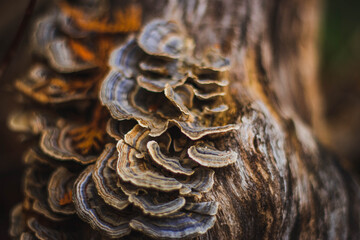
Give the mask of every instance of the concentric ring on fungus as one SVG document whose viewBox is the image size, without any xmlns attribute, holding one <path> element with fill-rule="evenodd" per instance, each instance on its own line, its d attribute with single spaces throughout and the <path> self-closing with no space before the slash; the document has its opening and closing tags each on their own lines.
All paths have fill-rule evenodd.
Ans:
<svg viewBox="0 0 360 240">
<path fill-rule="evenodd" d="M 174 21 L 156 19 L 146 24 L 137 35 L 128 36 L 126 41 L 120 30 L 139 28 L 139 10 L 137 5 L 127 6 L 123 9 L 114 3 L 116 10 L 111 8 L 113 1 L 70 1 L 64 0 L 59 3 L 59 8 L 37 21 L 33 39 L 35 50 L 44 60 L 33 65 L 27 77 L 19 79 L 16 84 L 17 88 L 30 98 L 41 104 L 65 104 L 58 115 L 64 112 L 66 116 L 44 118 L 36 111 L 23 112 L 14 114 L 8 123 L 13 129 L 41 135 L 37 147 L 27 152 L 24 159 L 28 165 L 25 178 L 26 201 L 13 210 L 12 219 L 13 224 L 20 223 L 18 228 L 12 226 L 12 236 L 26 238 L 66 237 L 72 235 L 65 231 L 64 223 L 73 221 L 111 238 L 121 238 L 136 230 L 152 238 L 174 239 L 195 237 L 205 233 L 214 226 L 219 205 L 216 201 L 206 202 L 202 201 L 203 194 L 210 191 L 214 184 L 214 168 L 224 167 L 235 162 L 238 158 L 237 152 L 218 150 L 209 136 L 227 133 L 239 127 L 221 119 L 229 119 L 228 74 L 230 63 L 215 50 L 209 49 L 201 59 L 194 57 L 194 42 L 187 34 L 185 28 Z M 109 71 L 105 75 L 104 66 L 97 58 L 104 46 L 110 46 L 111 52 L 107 55 Z M 114 39 L 110 43 L 95 41 L 92 36 L 106 34 Z M 67 110 L 67 102 L 85 103 L 71 106 L 83 114 L 76 116 Z M 94 146 L 84 140 L 91 138 L 85 133 L 92 131 Z M 74 237 L 83 237 L 84 229 L 79 229 Z M 98 103 L 94 104 L 96 93 L 105 109 Z M 47 225 L 43 219 L 60 225 Z M 113 42 L 123 42 L 120 46 L 114 47 Z M 99 11 L 93 11 L 93 3 Z M 93 117 L 87 122 L 90 112 Z M 128 26 L 123 22 L 129 18 Z M 102 75 L 102 83 L 97 77 Z M 31 215 L 24 215 L 27 210 Z M 102 236 L 93 235 L 97 239 Z"/>
<path fill-rule="evenodd" d="M 192 41 L 176 23 L 158 19 L 144 26 L 137 40 L 132 37 L 123 45 L 114 50 L 109 61 L 111 70 L 103 82 L 100 97 L 103 104 L 107 106 L 114 120 L 110 121 L 107 129 L 110 135 L 118 141 L 117 147 L 118 153 L 117 172 L 120 179 L 118 184 L 129 197 L 130 202 L 141 209 L 142 214 L 130 221 L 130 227 L 154 238 L 180 238 L 196 236 L 205 232 L 213 226 L 218 206 L 217 202 L 195 202 L 201 199 L 202 193 L 210 191 L 214 183 L 214 171 L 206 167 L 224 167 L 237 161 L 237 153 L 230 151 L 220 151 L 211 144 L 202 139 L 207 135 L 224 133 L 236 129 L 236 125 L 215 125 L 211 122 L 201 121 L 208 115 L 226 114 L 228 107 L 224 97 L 229 82 L 226 78 L 229 67 L 229 61 L 210 50 L 202 61 L 192 58 Z M 139 123 L 125 134 L 120 124 L 125 120 L 134 119 Z M 174 195 L 163 204 L 156 204 L 156 198 L 160 199 L 156 192 L 162 193 L 163 197 Z M 174 135 L 173 126 L 175 126 L 183 137 Z"/>
</svg>

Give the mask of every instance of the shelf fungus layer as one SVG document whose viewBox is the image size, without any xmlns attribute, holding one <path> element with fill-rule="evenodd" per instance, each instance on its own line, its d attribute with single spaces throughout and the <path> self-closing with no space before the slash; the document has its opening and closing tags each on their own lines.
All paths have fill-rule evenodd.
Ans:
<svg viewBox="0 0 360 240">
<path fill-rule="evenodd" d="M 137 214 L 128 223 L 131 229 L 139 231 L 151 237 L 165 239 L 194 237 L 204 233 L 214 225 L 218 208 L 218 202 L 201 202 L 202 195 L 213 188 L 215 171 L 210 168 L 220 168 L 234 163 L 238 157 L 237 152 L 218 150 L 207 136 L 222 134 L 238 128 L 230 122 L 218 121 L 216 119 L 226 119 L 229 101 L 226 97 L 228 89 L 227 72 L 230 66 L 229 61 L 214 50 L 207 51 L 202 60 L 193 57 L 194 44 L 185 31 L 183 27 L 174 22 L 157 19 L 146 25 L 137 37 L 131 37 L 122 45 L 114 49 L 110 56 L 109 64 L 111 69 L 101 85 L 100 101 L 108 108 L 112 117 L 107 126 L 107 133 L 117 141 L 117 154 L 112 145 L 107 152 L 112 154 L 111 159 L 116 158 L 116 184 L 127 197 L 129 204 L 134 206 Z M 114 186 L 115 182 L 107 180 L 109 187 Z M 102 166 L 106 163 L 97 162 L 95 166 Z M 105 174 L 105 167 L 100 168 Z M 102 177 L 102 182 L 109 177 Z"/>
<path fill-rule="evenodd" d="M 16 82 L 16 86 L 21 92 L 44 108 L 44 104 L 51 105 L 45 109 L 56 114 L 43 117 L 37 109 L 14 114 L 8 123 L 13 129 L 39 136 L 37 145 L 24 156 L 27 166 L 24 188 L 26 200 L 13 210 L 11 234 L 16 237 L 45 239 L 50 238 L 91 239 L 114 238 L 121 238 L 133 233 L 137 236 L 165 239 L 178 239 L 195 237 L 205 233 L 214 226 L 219 205 L 216 201 L 205 202 L 202 196 L 213 188 L 215 171 L 211 168 L 219 168 L 235 163 L 239 157 L 236 152 L 217 148 L 213 141 L 220 134 L 225 134 L 237 128 L 232 122 L 233 116 L 229 110 L 233 103 L 229 97 L 228 80 L 229 61 L 216 50 L 210 49 L 200 57 L 194 55 L 195 43 L 186 32 L 186 28 L 174 21 L 156 19 L 143 26 L 139 33 L 126 36 L 122 33 L 139 30 L 141 15 L 140 5 L 129 3 L 123 6 L 115 1 L 73 1 L 61 0 L 57 8 L 36 22 L 33 45 L 38 58 L 27 75 Z M 68 229 L 79 228 L 73 235 Z"/>
<path fill-rule="evenodd" d="M 192 57 L 193 45 L 191 39 L 186 35 L 185 31 L 174 22 L 162 20 L 155 20 L 143 28 L 138 38 L 130 38 L 127 43 L 112 52 L 109 64 L 112 69 L 103 82 L 100 97 L 103 104 L 107 106 L 112 116 L 117 120 L 134 119 L 143 127 L 148 128 L 151 136 L 159 136 L 173 125 L 178 126 L 183 133 L 191 139 L 196 140 L 211 134 L 229 132 L 237 127 L 231 124 L 218 125 L 216 121 L 204 120 L 208 114 L 224 115 L 228 109 L 227 102 L 223 96 L 228 89 L 227 70 L 230 63 L 214 51 L 207 54 L 203 61 Z"/>
</svg>

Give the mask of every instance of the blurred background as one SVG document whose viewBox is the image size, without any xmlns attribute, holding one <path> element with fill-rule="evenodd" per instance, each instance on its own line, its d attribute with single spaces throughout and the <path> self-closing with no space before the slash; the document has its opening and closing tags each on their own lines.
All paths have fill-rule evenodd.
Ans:
<svg viewBox="0 0 360 240">
<path fill-rule="evenodd" d="M 352 172 L 359 180 L 360 172 L 360 16 L 359 12 L 360 6 L 360 1 L 356 0 L 343 1 L 339 0 L 324 0 L 324 11 L 322 17 L 319 47 L 320 64 L 319 75 L 319 80 L 325 106 L 324 113 L 326 120 L 325 131 L 321 139 L 324 144 L 343 159 L 341 163 L 347 170 Z M 25 73 L 29 54 L 26 46 L 29 42 L 28 33 L 31 29 L 31 22 L 23 32 L 23 37 L 15 56 L 0 81 L 0 188 L 1 193 L 0 204 L 0 239 L 8 239 L 9 209 L 22 199 L 21 186 L 23 170 L 21 162 L 21 156 L 27 144 L 21 142 L 18 135 L 7 129 L 7 117 L 15 106 L 16 95 L 12 84 L 15 78 Z M 1 62 L 9 48 L 18 29 L 29 0 L 12 0 L 10 1 L 0 1 L 0 62 Z M 37 0 L 34 16 L 44 7 L 45 0 Z"/>
</svg>

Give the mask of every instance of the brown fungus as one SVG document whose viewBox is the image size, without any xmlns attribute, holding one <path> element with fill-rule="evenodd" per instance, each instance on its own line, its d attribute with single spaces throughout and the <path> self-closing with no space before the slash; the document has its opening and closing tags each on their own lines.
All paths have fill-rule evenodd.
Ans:
<svg viewBox="0 0 360 240">
<path fill-rule="evenodd" d="M 191 159 L 204 166 L 217 168 L 218 167 L 223 167 L 233 163 L 236 161 L 238 156 L 236 152 L 232 151 L 221 151 L 210 145 L 200 141 L 193 146 L 191 146 L 188 150 L 188 154 Z"/>
<path fill-rule="evenodd" d="M 183 30 L 175 22 L 169 21 L 165 21 L 161 19 L 157 19 L 159 20 L 154 20 L 148 24 L 146 26 L 142 31 L 138 39 L 138 43 L 143 50 L 150 55 L 160 56 L 164 57 L 173 58 L 178 58 L 182 54 L 185 47 L 186 41 L 186 37 Z"/>
<path fill-rule="evenodd" d="M 83 238 L 87 235 L 69 235 L 67 230 L 60 227 L 63 223 L 77 222 L 78 217 L 69 215 L 74 212 L 83 220 L 85 228 L 89 224 L 98 232 L 110 238 L 120 238 L 135 230 L 154 238 L 167 239 L 195 237 L 208 231 L 215 224 L 218 202 L 201 202 L 202 195 L 212 189 L 214 182 L 214 171 L 209 167 L 221 167 L 236 162 L 237 155 L 230 151 L 221 151 L 209 145 L 205 136 L 224 133 L 237 128 L 228 121 L 220 121 L 216 119 L 229 119 L 227 111 L 231 101 L 226 97 L 229 81 L 226 75 L 230 65 L 227 59 L 214 52 L 209 52 L 199 59 L 194 58 L 194 45 L 183 27 L 172 21 L 157 19 L 144 26 L 138 36 L 130 36 L 123 46 L 112 48 L 114 42 L 124 42 L 123 36 L 111 34 L 134 30 L 139 22 L 139 8 L 108 1 L 76 1 L 60 1 L 59 9 L 37 22 L 34 37 L 34 46 L 38 55 L 46 59 L 40 64 L 34 65 L 29 74 L 17 82 L 18 89 L 26 95 L 39 102 L 54 105 L 63 118 L 50 117 L 49 123 L 38 119 L 24 121 L 27 115 L 13 122 L 14 126 L 25 131 L 41 134 L 40 145 L 41 151 L 35 148 L 27 153 L 25 160 L 30 166 L 25 178 L 26 209 L 32 213 L 27 220 L 28 228 L 17 231 L 17 236 L 23 232 L 24 237 L 53 238 Z M 65 103 L 70 101 L 85 103 L 76 105 L 87 117 L 92 113 L 91 121 L 79 121 L 80 116 L 73 116 Z M 100 104 L 91 105 L 95 101 L 94 96 L 100 90 L 100 102 L 106 106 L 111 115 L 103 114 Z M 101 83 L 97 74 L 102 75 L 109 66 L 110 70 Z M 110 49 L 113 49 L 107 67 L 105 60 Z M 92 33 L 101 33 L 98 39 Z"/>
<path fill-rule="evenodd" d="M 79 153 L 76 148 L 73 137 L 71 133 L 79 127 L 78 125 L 59 121 L 56 127 L 50 127 L 45 129 L 42 134 L 40 142 L 40 146 L 43 151 L 50 156 L 56 159 L 64 161 L 74 161 L 78 162 L 82 164 L 88 164 L 96 161 L 96 155 L 91 154 L 91 152 L 83 155 L 81 151 Z M 78 145 L 82 148 L 87 148 L 88 146 Z M 92 142 L 92 144 L 96 144 L 96 142 Z"/>
<path fill-rule="evenodd" d="M 178 126 L 184 134 L 194 140 L 210 134 L 221 133 L 236 129 L 236 126 L 231 124 L 218 126 L 210 121 L 200 121 L 202 117 L 209 114 L 223 114 L 229 109 L 223 98 L 228 82 L 227 77 L 228 61 L 214 53 L 198 64 L 196 59 L 192 59 L 186 54 L 192 54 L 192 46 L 183 30 L 174 23 L 163 20 L 155 20 L 144 27 L 136 42 L 133 37 L 124 45 L 113 51 L 109 62 L 112 69 L 103 82 L 100 97 L 103 104 L 107 106 L 112 116 L 117 120 L 134 119 L 143 127 L 148 128 L 151 136 L 160 136 L 169 126 L 169 122 Z M 194 95 L 199 99 L 195 105 Z M 206 102 L 201 103 L 204 99 Z"/>
<path fill-rule="evenodd" d="M 127 194 L 131 203 L 138 207 L 146 214 L 159 217 L 168 215 L 178 211 L 184 206 L 186 201 L 184 197 L 179 197 L 170 192 L 171 193 L 166 193 L 158 191 L 151 189 L 148 190 L 144 188 L 139 188 L 132 184 L 120 181 L 118 184 L 125 194 Z"/>
<path fill-rule="evenodd" d="M 75 53 L 75 49 L 71 45 L 70 39 L 67 37 L 61 34 L 57 27 L 57 12 L 53 11 L 53 16 L 46 16 L 37 21 L 33 37 L 34 48 L 36 52 L 42 55 L 47 58 L 51 66 L 56 70 L 62 73 L 68 73 L 90 69 L 96 67 L 93 62 L 87 61 L 86 59 L 82 59 Z"/>
<path fill-rule="evenodd" d="M 55 229 L 51 229 L 41 224 L 37 219 L 32 217 L 33 218 L 28 219 L 27 223 L 28 227 L 32 230 L 37 238 L 42 240 L 53 239 L 67 239 L 71 236 L 69 236 L 64 232 Z"/>
<path fill-rule="evenodd" d="M 82 172 L 76 181 L 74 186 L 73 193 L 73 200 L 76 208 L 76 212 L 84 221 L 89 223 L 94 229 L 102 232 L 106 235 L 112 238 L 118 238 L 129 234 L 131 230 L 129 226 L 129 220 L 131 217 L 128 213 L 119 211 L 112 207 L 106 204 L 98 194 L 94 183 L 92 179 L 92 174 L 94 167 L 93 165 L 90 165 Z"/>
<path fill-rule="evenodd" d="M 9 235 L 14 238 L 16 238 L 20 236 L 23 231 L 24 233 L 26 226 L 25 217 L 23 213 L 23 209 L 22 204 L 21 202 L 14 207 L 13 208 L 10 213 L 10 224 Z"/>
<path fill-rule="evenodd" d="M 119 178 L 116 172 L 116 163 L 118 159 L 118 156 L 115 145 L 111 144 L 107 144 L 104 151 L 99 157 L 96 162 L 92 176 L 98 193 L 103 199 L 107 204 L 117 209 L 121 210 L 128 206 L 129 204 L 128 198 L 121 189 L 117 186 L 117 182 Z"/>
<path fill-rule="evenodd" d="M 216 218 L 213 216 L 199 214 L 192 212 L 179 212 L 172 215 L 166 217 L 158 218 L 143 216 L 138 217 L 131 220 L 130 225 L 132 228 L 154 238 L 167 239 L 176 239 L 196 237 L 197 236 L 203 234 L 215 225 Z"/>
<path fill-rule="evenodd" d="M 165 156 L 161 151 L 159 144 L 155 141 L 150 141 L 147 143 L 147 147 L 152 159 L 159 165 L 174 173 L 187 175 L 191 175 L 195 172 L 191 168 L 187 168 L 182 166 L 181 163 L 182 160 L 180 158 L 170 157 Z"/>
<path fill-rule="evenodd" d="M 140 125 L 144 127 L 150 128 L 153 134 L 158 136 L 165 132 L 168 126 L 168 121 L 156 115 L 149 112 L 147 113 L 139 109 L 136 105 L 131 97 L 137 89 L 136 88 L 136 82 L 133 80 L 125 78 L 121 73 L 115 71 L 111 71 L 107 76 L 103 82 L 101 91 L 100 98 L 103 104 L 107 106 L 111 113 L 112 117 L 118 120 L 133 119 L 137 120 Z"/>
<path fill-rule="evenodd" d="M 75 179 L 76 175 L 70 172 L 64 167 L 60 167 L 54 171 L 51 176 L 47 187 L 48 191 L 48 201 L 49 205 L 54 212 L 65 214 L 74 214 L 75 210 L 72 201 L 72 189 Z"/>
<path fill-rule="evenodd" d="M 48 119 L 42 114 L 40 112 L 31 110 L 27 111 L 23 110 L 24 111 L 16 111 L 11 114 L 8 119 L 8 125 L 11 130 L 18 132 L 28 133 L 36 135 L 40 133 L 48 124 Z"/>
<path fill-rule="evenodd" d="M 96 77 L 93 79 L 83 79 L 79 77 L 75 78 L 61 75 L 56 73 L 52 71 L 47 67 L 39 64 L 40 65 L 34 65 L 30 71 L 27 77 L 18 80 L 15 84 L 18 90 L 39 102 L 44 103 L 60 103 L 77 100 L 81 100 L 93 98 L 95 97 L 92 89 L 95 81 L 97 81 Z"/>
<path fill-rule="evenodd" d="M 157 171 L 148 163 L 137 157 L 139 153 L 136 149 L 132 147 L 127 144 L 122 140 L 120 140 L 117 145 L 117 147 L 119 154 L 119 160 L 117 166 L 117 172 L 123 181 L 131 182 L 133 184 L 137 186 L 149 188 L 154 188 L 163 191 L 171 191 L 179 189 L 182 187 L 182 184 L 174 178 L 165 176 Z"/>
</svg>

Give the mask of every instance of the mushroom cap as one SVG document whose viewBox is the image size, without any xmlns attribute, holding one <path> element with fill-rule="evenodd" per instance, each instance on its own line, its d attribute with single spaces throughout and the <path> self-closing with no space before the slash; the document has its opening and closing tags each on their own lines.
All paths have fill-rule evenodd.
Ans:
<svg viewBox="0 0 360 240">
<path fill-rule="evenodd" d="M 142 127 L 139 125 L 135 125 L 124 137 L 124 141 L 129 145 L 134 148 L 142 154 L 148 154 L 147 151 L 147 144 L 149 141 L 153 141 L 155 140 L 160 146 L 160 147 L 166 151 L 170 151 L 171 142 L 171 138 L 170 133 L 166 132 L 160 136 L 156 137 L 151 137 L 150 134 L 150 130 Z"/>
<path fill-rule="evenodd" d="M 162 20 L 163 19 L 156 19 L 147 24 L 142 30 L 138 39 L 138 43 L 143 50 L 147 53 L 151 55 L 160 56 L 170 58 L 179 58 L 184 50 L 186 42 L 186 38 L 182 29 L 175 22 Z"/>
<path fill-rule="evenodd" d="M 149 141 L 147 144 L 147 148 L 149 152 L 152 159 L 153 160 L 159 165 L 172 172 L 178 174 L 191 175 L 195 172 L 194 171 L 193 169 L 187 167 L 183 167 L 181 164 L 181 160 L 180 158 L 172 157 L 168 157 L 164 155 L 161 151 L 159 144 L 155 141 Z"/>
<path fill-rule="evenodd" d="M 46 128 L 42 133 L 40 141 L 40 146 L 42 150 L 48 155 L 56 159 L 64 161 L 73 161 L 77 162 L 81 164 L 86 164 L 93 163 L 96 159 L 96 155 L 90 155 L 92 154 L 84 155 L 80 154 L 73 148 L 72 139 L 69 132 L 79 126 L 75 125 L 77 124 L 65 123 L 64 126 L 61 122 L 60 126 Z"/>
<path fill-rule="evenodd" d="M 165 90 L 167 85 L 172 86 L 170 87 L 175 87 L 183 85 L 186 81 L 188 76 L 184 75 L 178 74 L 178 76 L 170 77 L 157 77 L 159 76 L 152 77 L 154 76 L 139 75 L 136 79 L 139 86 L 149 91 L 154 92 L 161 92 Z"/>
<path fill-rule="evenodd" d="M 194 194 L 197 196 L 198 194 L 196 193 L 203 193 L 208 192 L 212 189 L 214 182 L 214 174 L 215 172 L 211 169 L 201 167 L 195 169 L 195 173 L 190 176 L 187 177 L 183 180 L 179 180 L 183 185 L 182 189 L 180 189 L 180 194 L 185 196 L 190 195 L 190 196 Z"/>
<path fill-rule="evenodd" d="M 105 147 L 104 151 L 99 157 L 96 162 L 92 176 L 94 182 L 98 193 L 103 199 L 107 204 L 119 210 L 123 209 L 129 205 L 128 197 L 124 193 L 117 185 L 119 177 L 116 172 L 116 164 L 118 157 L 116 148 L 114 144 L 109 143 Z"/>
<path fill-rule="evenodd" d="M 15 84 L 18 90 L 35 100 L 41 103 L 47 104 L 48 103 L 62 103 L 77 100 L 83 100 L 90 99 L 95 97 L 93 92 L 91 91 L 93 83 L 97 80 L 99 74 L 93 74 L 95 75 L 94 79 L 83 78 L 79 77 L 72 77 L 59 74 L 51 70 L 44 65 L 40 64 L 36 64 L 31 68 L 29 73 L 27 77 L 17 80 Z"/>
<path fill-rule="evenodd" d="M 76 181 L 74 185 L 73 194 L 73 199 L 76 210 L 76 212 L 84 221 L 89 223 L 94 229 L 102 232 L 106 235 L 112 238 L 118 238 L 127 235 L 131 232 L 129 225 L 129 221 L 131 217 L 129 213 L 116 210 L 115 208 L 111 207 L 105 203 L 101 197 L 99 196 L 94 183 L 92 179 L 92 173 L 94 169 L 94 165 L 90 165 L 80 174 Z"/>
<path fill-rule="evenodd" d="M 11 113 L 8 119 L 8 126 L 12 131 L 21 132 L 25 132 L 37 135 L 38 134 L 48 125 L 48 119 L 41 112 L 37 112 L 32 110 L 25 111 L 27 110 L 19 110 Z"/>
<path fill-rule="evenodd" d="M 178 213 L 175 213 L 174 216 L 170 216 L 159 218 L 152 217 L 146 216 L 140 216 L 135 218 L 131 220 L 130 224 L 131 228 L 141 232 L 153 238 L 160 239 L 176 239 L 196 237 L 197 236 L 203 234 L 211 228 L 212 228 L 215 223 L 216 219 L 214 216 L 204 215 L 191 212 L 182 212 Z"/>
<path fill-rule="evenodd" d="M 146 162 L 143 160 L 136 157 L 140 153 L 134 148 L 125 143 L 122 139 L 117 143 L 117 148 L 119 153 L 119 157 L 117 165 L 117 172 L 120 177 L 123 181 L 130 182 L 135 185 L 141 187 L 150 188 L 154 188 L 163 191 L 171 191 L 179 189 L 182 187 L 182 184 L 174 178 L 165 176 L 158 172 Z"/>
<path fill-rule="evenodd" d="M 226 166 L 235 162 L 237 161 L 238 155 L 236 152 L 232 151 L 221 151 L 210 145 L 204 142 L 200 141 L 188 149 L 188 154 L 190 158 L 198 163 L 203 166 L 212 167 L 217 168 Z"/>
<path fill-rule="evenodd" d="M 137 120 L 140 125 L 151 129 L 154 136 L 160 135 L 166 131 L 168 124 L 167 120 L 155 115 L 148 112 L 141 111 L 136 105 L 136 104 L 132 98 L 137 90 L 136 84 L 133 80 L 125 78 L 121 73 L 114 71 L 110 71 L 102 84 L 101 92 L 100 97 L 102 104 L 107 106 L 111 113 L 112 117 L 118 120 L 133 119 Z"/>
<path fill-rule="evenodd" d="M 119 71 L 125 75 L 125 77 L 130 78 L 134 76 L 138 73 L 139 69 L 138 68 L 138 62 L 145 58 L 145 54 L 141 48 L 138 45 L 135 38 L 134 37 L 130 37 L 126 44 L 117 48 L 114 49 L 111 53 L 109 60 L 109 64 L 114 70 L 118 70 Z"/>
<path fill-rule="evenodd" d="M 32 40 L 34 48 L 35 51 L 39 53 L 44 55 L 46 51 L 47 45 L 55 39 L 61 36 L 59 31 L 57 27 L 56 26 L 56 15 L 57 13 L 58 12 L 54 11 L 49 14 L 41 18 L 35 23 Z"/>
<path fill-rule="evenodd" d="M 32 230 L 37 238 L 42 240 L 51 239 L 68 239 L 69 237 L 66 233 L 61 231 L 49 228 L 41 224 L 36 218 L 32 217 L 27 220 L 27 226 L 28 226 L 30 230 Z"/>
<path fill-rule="evenodd" d="M 207 135 L 214 134 L 225 133 L 239 128 L 240 127 L 234 124 L 230 124 L 222 126 L 210 126 L 202 125 L 200 121 L 195 119 L 193 122 L 180 121 L 175 119 L 170 121 L 176 124 L 184 134 L 192 140 L 197 140 Z"/>
<path fill-rule="evenodd" d="M 134 185 L 119 180 L 118 184 L 125 194 L 129 195 L 129 201 L 141 209 L 142 212 L 149 215 L 156 216 L 160 217 L 168 215 L 178 211 L 185 205 L 185 198 L 178 196 L 172 192 L 168 193 L 157 191 L 152 189 L 150 190 L 142 188 L 137 187 Z"/>
<path fill-rule="evenodd" d="M 48 183 L 48 188 L 47 186 L 48 194 L 48 202 L 51 209 L 55 212 L 65 214 L 74 214 L 75 212 L 74 206 L 72 202 L 72 188 L 75 181 L 76 175 L 63 167 L 58 167 L 52 174 Z"/>
<path fill-rule="evenodd" d="M 136 122 L 131 120 L 128 120 L 118 121 L 112 118 L 110 118 L 107 123 L 106 130 L 106 131 L 110 137 L 111 137 L 118 141 L 119 140 L 124 138 L 125 134 L 131 130 L 136 124 Z"/>
<path fill-rule="evenodd" d="M 74 49 L 72 48 L 71 44 L 67 38 L 61 37 L 62 38 L 57 38 L 51 41 L 48 45 L 46 53 L 46 57 L 47 57 L 51 66 L 56 70 L 62 73 L 72 73 L 95 68 L 98 66 L 94 63 L 81 58 L 76 54 Z"/>
<path fill-rule="evenodd" d="M 26 226 L 25 217 L 23 213 L 23 210 L 22 203 L 18 203 L 18 204 L 14 206 L 10 212 L 10 225 L 9 234 L 12 238 L 16 238 L 20 236 L 23 231 L 24 233 Z"/>
</svg>

